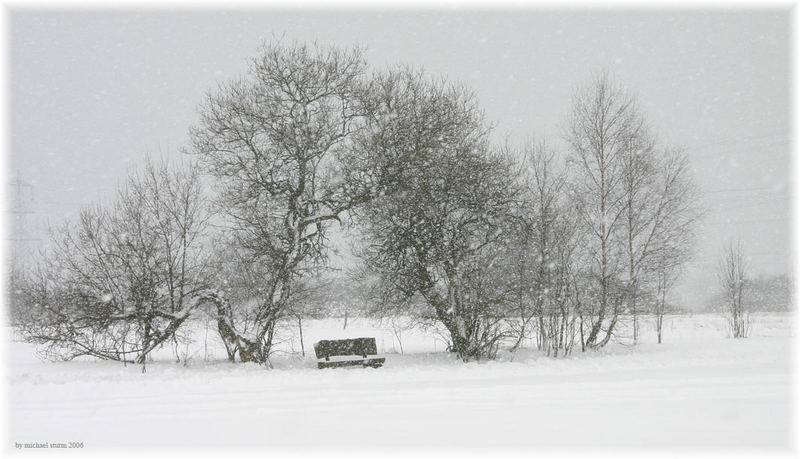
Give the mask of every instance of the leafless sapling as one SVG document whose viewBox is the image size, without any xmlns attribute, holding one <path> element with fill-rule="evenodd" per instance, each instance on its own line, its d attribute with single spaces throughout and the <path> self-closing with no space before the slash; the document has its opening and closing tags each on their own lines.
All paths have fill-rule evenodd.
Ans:
<svg viewBox="0 0 800 459">
<path fill-rule="evenodd" d="M 746 305 L 748 282 L 748 265 L 740 243 L 730 243 L 724 248 L 719 260 L 718 275 L 725 303 L 730 333 L 733 338 L 745 338 L 749 335 L 751 326 L 749 312 Z"/>
</svg>

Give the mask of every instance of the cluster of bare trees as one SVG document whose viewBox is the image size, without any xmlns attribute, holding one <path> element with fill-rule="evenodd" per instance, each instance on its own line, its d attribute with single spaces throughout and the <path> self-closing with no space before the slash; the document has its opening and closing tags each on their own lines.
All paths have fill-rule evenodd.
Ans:
<svg viewBox="0 0 800 459">
<path fill-rule="evenodd" d="M 555 356 L 568 354 L 578 342 L 582 349 L 603 347 L 611 340 L 622 320 L 630 320 L 633 342 L 639 341 L 640 314 L 656 314 L 660 341 L 668 294 L 690 252 L 694 225 L 700 216 L 695 188 L 683 153 L 660 143 L 650 133 L 634 97 L 616 86 L 603 74 L 574 99 L 572 116 L 565 136 L 569 150 L 566 163 L 546 143 L 531 143 L 518 151 L 511 148 L 495 149 L 486 141 L 487 130 L 467 90 L 424 82 L 420 78 L 406 73 L 403 85 L 392 79 L 393 98 L 385 97 L 386 106 L 405 107 L 414 115 L 410 119 L 397 110 L 381 129 L 382 133 L 406 132 L 402 143 L 386 142 L 370 147 L 370 160 L 381 163 L 368 169 L 390 170 L 395 163 L 404 167 L 384 183 L 388 192 L 369 202 L 361 212 L 370 244 L 363 250 L 370 272 L 377 273 L 378 303 L 393 312 L 416 314 L 445 325 L 454 350 L 464 359 L 492 356 L 501 342 L 509 342 L 513 350 L 532 337 L 538 347 Z"/>
<path fill-rule="evenodd" d="M 515 321 L 510 325 L 517 337 L 512 349 L 519 347 L 526 338 L 534 338 L 538 348 L 552 355 L 568 354 L 578 342 L 583 349 L 602 347 L 610 341 L 624 320 L 634 343 L 639 339 L 641 314 L 655 315 L 659 342 L 662 338 L 663 317 L 668 311 L 667 293 L 676 280 L 692 246 L 693 227 L 700 215 L 696 193 L 685 157 L 679 150 L 660 145 L 648 130 L 634 97 L 614 85 L 607 75 L 601 75 L 575 97 L 565 137 L 568 147 L 567 161 L 561 165 L 556 161 L 557 155 L 542 143 L 529 145 L 515 156 L 525 158 L 524 189 L 526 193 L 521 219 L 524 223 L 509 256 L 514 259 L 510 277 L 516 279 Z"/>
<path fill-rule="evenodd" d="M 569 201 L 566 171 L 565 167 L 557 165 L 555 153 L 544 142 L 527 144 L 518 155 L 523 158 L 523 179 L 524 199 L 519 212 L 521 223 L 520 231 L 508 248 L 514 296 L 513 319 L 508 323 L 515 336 L 515 341 L 511 349 L 515 350 L 523 345 L 525 338 L 535 337 L 537 347 L 554 356 L 570 353 L 580 331 L 582 305 L 581 300 L 581 281 L 575 264 L 580 237 L 575 224 L 575 212 Z"/>
<path fill-rule="evenodd" d="M 243 77 L 220 85 L 201 105 L 199 123 L 191 129 L 186 153 L 197 159 L 197 167 L 176 171 L 148 164 L 143 174 L 133 176 L 113 206 L 86 209 L 77 223 L 59 231 L 54 250 L 26 279 L 22 303 L 30 314 L 17 320 L 27 337 L 66 357 L 81 355 L 143 363 L 153 348 L 179 336 L 182 325 L 194 314 L 207 313 L 215 320 L 230 359 L 268 364 L 279 328 L 289 323 L 302 329 L 302 318 L 323 313 L 312 299 L 319 273 L 326 268 L 331 224 L 352 225 L 360 230 L 359 254 L 377 313 L 445 327 L 452 350 L 465 360 L 493 357 L 503 343 L 517 349 L 530 338 L 553 355 L 566 355 L 579 343 L 583 349 L 602 347 L 612 338 L 624 313 L 633 316 L 633 340 L 638 340 L 638 316 L 645 308 L 664 317 L 667 292 L 688 256 L 693 225 L 698 216 L 685 157 L 677 150 L 662 146 L 650 134 L 634 98 L 602 75 L 575 98 L 567 134 L 566 161 L 544 143 L 532 143 L 518 150 L 492 146 L 489 126 L 472 91 L 405 67 L 370 73 L 360 50 L 281 42 L 266 45 Z M 214 194 L 206 200 L 198 184 L 200 170 L 210 179 Z"/>
<path fill-rule="evenodd" d="M 570 195 L 576 209 L 577 225 L 582 231 L 581 267 L 588 282 L 588 308 L 583 316 L 587 323 L 584 345 L 588 347 L 604 346 L 613 335 L 623 312 L 631 314 L 634 343 L 638 340 L 639 328 L 638 319 L 644 299 L 655 300 L 659 318 L 663 317 L 665 294 L 681 267 L 688 258 L 692 244 L 693 228 L 700 214 L 697 205 L 697 198 L 685 155 L 677 149 L 660 145 L 651 135 L 633 96 L 614 85 L 606 75 L 600 75 L 573 103 L 573 113 L 568 132 L 570 173 L 568 177 Z"/>
</svg>

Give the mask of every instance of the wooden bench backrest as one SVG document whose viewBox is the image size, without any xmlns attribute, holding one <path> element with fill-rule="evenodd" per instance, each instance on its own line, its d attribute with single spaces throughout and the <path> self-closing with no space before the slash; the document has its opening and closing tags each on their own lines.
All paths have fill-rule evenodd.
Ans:
<svg viewBox="0 0 800 459">
<path fill-rule="evenodd" d="M 318 359 L 330 356 L 345 356 L 352 355 L 356 356 L 369 355 L 377 355 L 377 350 L 375 338 L 354 338 L 356 339 L 333 340 L 322 340 L 314 344 L 315 355 Z"/>
</svg>

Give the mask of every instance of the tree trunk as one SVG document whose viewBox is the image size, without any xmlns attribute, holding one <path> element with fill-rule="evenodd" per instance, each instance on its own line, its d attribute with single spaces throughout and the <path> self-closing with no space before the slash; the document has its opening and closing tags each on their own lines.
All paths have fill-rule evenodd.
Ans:
<svg viewBox="0 0 800 459">
<path fill-rule="evenodd" d="M 301 354 L 304 358 L 305 356 L 304 345 L 303 334 L 302 321 L 302 317 L 298 317 L 298 321 L 299 333 L 301 349 Z"/>
<path fill-rule="evenodd" d="M 657 318 L 657 330 L 658 344 L 662 344 L 662 334 L 663 318 L 660 314 Z"/>
<path fill-rule="evenodd" d="M 209 327 L 208 320 L 206 317 L 205 325 L 204 346 L 204 361 L 208 361 L 208 331 Z"/>
<path fill-rule="evenodd" d="M 137 358 L 138 362 L 142 365 L 141 369 L 141 373 L 146 373 L 146 358 L 149 352 L 150 346 L 150 336 L 151 330 L 149 322 L 145 322 L 142 343 L 142 350 L 140 354 Z"/>
<path fill-rule="evenodd" d="M 599 158 L 600 162 L 600 218 L 601 260 L 600 258 L 601 278 L 601 296 L 600 309 L 597 316 L 597 321 L 592 326 L 586 345 L 588 347 L 595 347 L 596 341 L 605 316 L 608 300 L 608 247 L 606 222 L 607 214 L 606 192 L 605 159 L 604 143 L 601 137 Z"/>
<path fill-rule="evenodd" d="M 583 315 L 581 315 L 580 318 L 580 334 L 581 348 L 582 352 L 586 352 L 586 342 L 584 338 L 584 324 Z"/>
<path fill-rule="evenodd" d="M 638 344 L 638 322 L 636 306 L 636 298 L 634 293 L 632 299 L 633 327 L 633 336 L 634 344 Z"/>
</svg>

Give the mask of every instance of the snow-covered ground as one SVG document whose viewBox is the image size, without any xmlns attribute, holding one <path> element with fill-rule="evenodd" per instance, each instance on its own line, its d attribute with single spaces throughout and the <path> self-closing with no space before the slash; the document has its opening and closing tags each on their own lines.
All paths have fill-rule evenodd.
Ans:
<svg viewBox="0 0 800 459">
<path fill-rule="evenodd" d="M 174 363 L 174 351 L 165 348 L 143 375 L 139 367 L 110 362 L 83 361 L 40 363 L 30 345 L 12 341 L 6 345 L 9 450 L 14 443 L 83 442 L 86 452 L 111 447 L 260 447 L 328 448 L 397 447 L 529 447 L 541 449 L 624 448 L 668 449 L 749 447 L 788 450 L 793 443 L 792 418 L 792 356 L 794 320 L 791 314 L 756 315 L 750 339 L 734 340 L 726 337 L 724 319 L 713 315 L 673 317 L 666 324 L 664 344 L 657 344 L 651 325 L 644 326 L 644 342 L 634 347 L 616 343 L 598 352 L 576 353 L 567 358 L 552 359 L 530 349 L 502 356 L 493 362 L 462 364 L 443 351 L 443 344 L 431 334 L 405 331 L 402 356 L 391 327 L 351 318 L 345 330 L 341 320 L 312 321 L 303 328 L 308 355 L 305 359 L 285 354 L 276 356 L 273 371 L 252 364 L 232 364 L 220 359 L 222 352 L 211 331 L 207 342 L 202 325 L 194 331 L 195 345 L 177 352 L 189 355 L 188 365 Z M 316 369 L 311 344 L 320 339 L 374 335 L 387 364 L 381 369 Z M 283 347 L 300 348 L 294 335 Z"/>
</svg>

